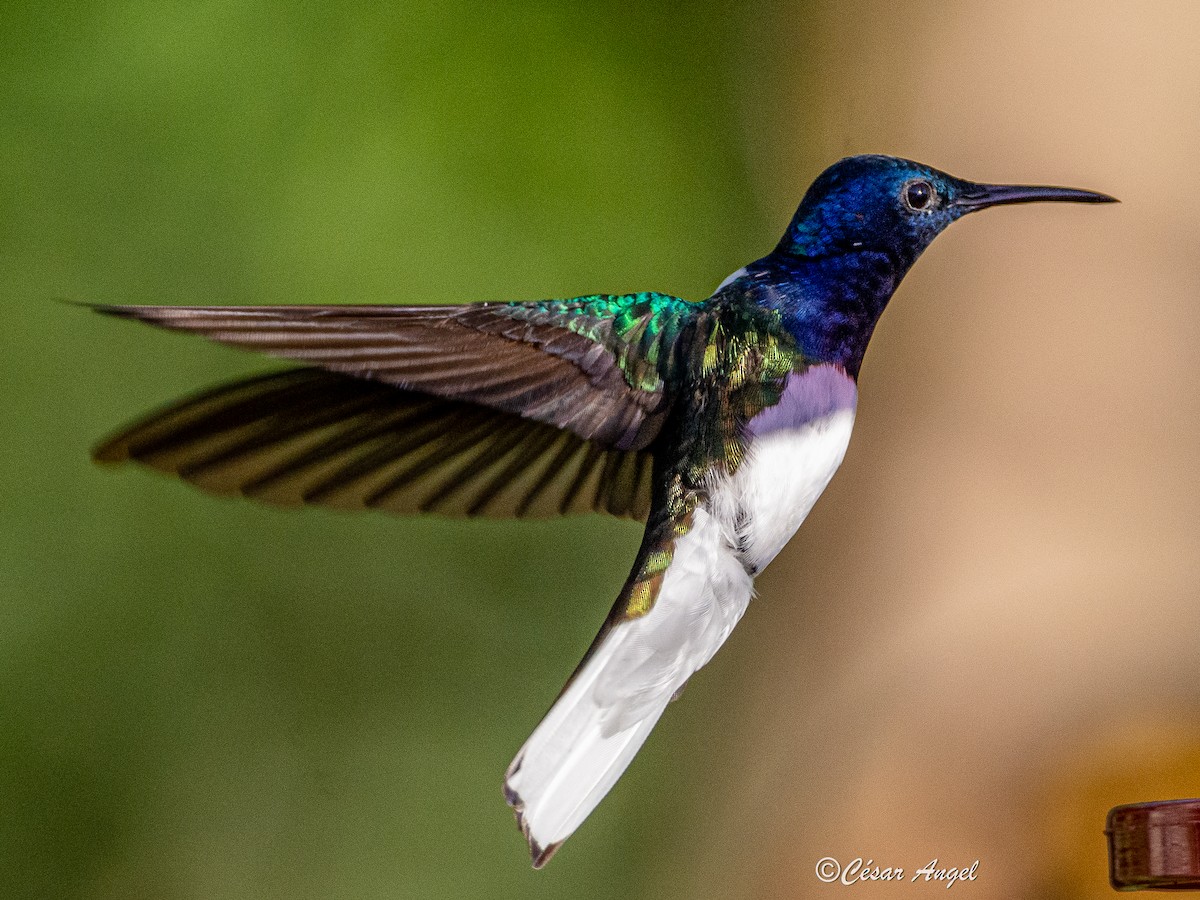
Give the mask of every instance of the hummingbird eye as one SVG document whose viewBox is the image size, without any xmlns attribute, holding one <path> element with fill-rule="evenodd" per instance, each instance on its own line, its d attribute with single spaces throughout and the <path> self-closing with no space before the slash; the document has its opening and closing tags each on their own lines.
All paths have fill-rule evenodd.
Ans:
<svg viewBox="0 0 1200 900">
<path fill-rule="evenodd" d="M 934 187 L 926 180 L 915 180 L 905 184 L 901 192 L 904 204 L 911 210 L 918 211 L 925 209 L 931 205 L 935 195 Z"/>
</svg>

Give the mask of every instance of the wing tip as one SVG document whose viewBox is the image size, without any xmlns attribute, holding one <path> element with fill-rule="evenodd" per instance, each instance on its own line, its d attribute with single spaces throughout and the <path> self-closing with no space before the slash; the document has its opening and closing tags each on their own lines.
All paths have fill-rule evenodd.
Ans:
<svg viewBox="0 0 1200 900">
<path fill-rule="evenodd" d="M 93 447 L 90 452 L 90 460 L 97 465 L 110 466 L 118 465 L 127 461 L 131 458 L 129 446 L 121 437 L 104 440 Z"/>
<path fill-rule="evenodd" d="M 220 312 L 231 314 L 260 311 L 260 307 L 213 307 L 191 306 L 119 304 L 96 303 L 84 301 L 67 301 L 72 305 L 87 309 L 105 316 L 154 324 L 162 327 L 181 330 L 199 330 L 185 325 L 193 316 Z"/>
<path fill-rule="evenodd" d="M 95 312 L 102 315 L 128 319 L 134 319 L 141 318 L 146 307 L 127 305 L 96 303 L 87 301 L 65 300 L 68 304 Z"/>
</svg>

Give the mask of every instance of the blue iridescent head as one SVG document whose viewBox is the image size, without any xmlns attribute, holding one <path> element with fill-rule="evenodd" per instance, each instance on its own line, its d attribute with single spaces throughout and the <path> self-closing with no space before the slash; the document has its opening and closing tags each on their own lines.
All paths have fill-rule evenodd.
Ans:
<svg viewBox="0 0 1200 900">
<path fill-rule="evenodd" d="M 822 173 L 808 190 L 778 247 L 767 257 L 747 270 L 747 279 L 726 282 L 735 290 L 753 291 L 756 301 L 780 311 L 789 330 L 807 357 L 838 363 L 856 376 L 872 332 L 891 296 L 910 267 L 941 231 L 965 214 L 995 205 L 1040 201 L 1112 202 L 1112 196 L 1060 187 L 981 184 L 962 180 L 920 163 L 893 157 L 873 155 L 845 158 Z"/>
<path fill-rule="evenodd" d="M 1100 193 L 1057 187 L 982 184 L 961 180 L 924 164 L 879 154 L 845 158 L 823 172 L 807 192 L 777 250 L 797 257 L 820 258 L 865 252 L 887 255 L 902 275 L 947 225 L 969 212 L 1001 204 L 1043 201 L 1111 202 L 1114 198 Z"/>
</svg>

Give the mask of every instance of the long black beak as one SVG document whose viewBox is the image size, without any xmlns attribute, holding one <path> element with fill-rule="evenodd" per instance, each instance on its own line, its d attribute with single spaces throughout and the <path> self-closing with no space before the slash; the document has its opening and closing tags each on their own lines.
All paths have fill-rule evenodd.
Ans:
<svg viewBox="0 0 1200 900">
<path fill-rule="evenodd" d="M 969 212 L 997 205 L 1047 201 L 1056 202 L 1074 202 L 1099 203 L 1120 202 L 1115 198 L 1105 194 L 1077 189 L 1048 186 L 970 184 L 963 188 L 952 202 L 955 206 L 963 207 Z"/>
</svg>

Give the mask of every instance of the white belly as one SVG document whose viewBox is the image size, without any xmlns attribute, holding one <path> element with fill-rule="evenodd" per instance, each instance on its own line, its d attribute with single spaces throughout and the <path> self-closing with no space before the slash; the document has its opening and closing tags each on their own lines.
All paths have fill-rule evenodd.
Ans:
<svg viewBox="0 0 1200 900">
<path fill-rule="evenodd" d="M 711 488 L 709 508 L 725 529 L 731 545 L 738 549 L 743 562 L 751 573 L 757 573 L 772 561 L 800 526 L 842 462 L 849 442 L 854 420 L 854 411 L 852 407 L 834 410 L 811 420 L 755 436 L 750 444 L 746 457 L 733 475 L 725 477 Z"/>
</svg>

